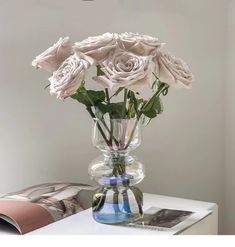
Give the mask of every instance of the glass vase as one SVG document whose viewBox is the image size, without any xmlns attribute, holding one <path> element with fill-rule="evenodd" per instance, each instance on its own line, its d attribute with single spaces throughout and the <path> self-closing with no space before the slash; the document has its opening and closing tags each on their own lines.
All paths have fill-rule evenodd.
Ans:
<svg viewBox="0 0 235 247">
<path fill-rule="evenodd" d="M 93 119 L 92 138 L 93 145 L 101 151 L 102 155 L 92 161 L 89 167 L 89 174 L 100 186 L 93 198 L 92 208 L 93 212 L 93 218 L 98 222 L 108 224 L 120 224 L 126 222 L 132 222 L 142 217 L 143 213 L 142 207 L 143 205 L 143 194 L 135 185 L 141 182 L 144 177 L 144 166 L 136 157 L 131 155 L 130 152 L 138 147 L 141 143 L 141 127 L 139 123 L 136 119 Z"/>
</svg>

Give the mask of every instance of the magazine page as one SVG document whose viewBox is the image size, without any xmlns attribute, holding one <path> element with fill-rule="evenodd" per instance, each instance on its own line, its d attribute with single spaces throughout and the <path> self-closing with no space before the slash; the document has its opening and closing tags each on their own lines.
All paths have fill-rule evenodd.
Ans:
<svg viewBox="0 0 235 247">
<path fill-rule="evenodd" d="M 206 210 L 202 210 L 197 212 L 175 209 L 163 208 L 151 207 L 144 212 L 144 214 L 143 218 L 131 223 L 126 224 L 125 226 L 135 227 L 153 230 L 160 231 L 164 231 L 165 233 L 174 234 L 178 234 L 204 218 L 210 214 L 211 214 L 211 211 Z"/>
<path fill-rule="evenodd" d="M 75 183 L 46 183 L 44 184 L 36 185 L 26 189 L 12 193 L 7 194 L 0 197 L 0 218 L 15 226 L 16 229 L 22 234 L 35 230 L 39 228 L 77 213 L 90 207 L 93 195 L 96 189 L 90 185 Z"/>
</svg>

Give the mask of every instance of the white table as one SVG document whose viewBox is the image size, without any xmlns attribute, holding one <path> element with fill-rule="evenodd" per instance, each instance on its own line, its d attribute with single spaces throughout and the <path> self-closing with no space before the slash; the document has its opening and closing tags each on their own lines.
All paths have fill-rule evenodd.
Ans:
<svg viewBox="0 0 235 247">
<path fill-rule="evenodd" d="M 107 235 L 119 234 L 128 235 L 136 234 L 149 235 L 161 235 L 165 232 L 159 232 L 152 230 L 142 229 L 127 227 L 107 225 L 98 223 L 93 220 L 92 215 L 91 209 L 87 209 L 77 214 L 64 219 L 29 233 L 31 235 L 67 235 L 71 234 L 75 235 L 84 234 Z M 154 206 L 162 208 L 170 208 L 193 211 L 207 210 L 211 210 L 212 214 L 203 219 L 181 233 L 181 234 L 186 235 L 200 235 L 204 234 L 211 235 L 217 234 L 218 228 L 218 208 L 215 203 L 211 203 L 199 201 L 185 199 L 151 194 L 144 193 L 144 210 L 150 207 Z M 0 234 L 13 234 L 14 232 L 7 229 L 0 229 Z"/>
</svg>

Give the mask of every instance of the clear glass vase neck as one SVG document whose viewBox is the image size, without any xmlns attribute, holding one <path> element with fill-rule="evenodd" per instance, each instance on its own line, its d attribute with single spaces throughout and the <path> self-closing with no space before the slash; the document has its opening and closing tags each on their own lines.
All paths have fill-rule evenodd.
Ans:
<svg viewBox="0 0 235 247">
<path fill-rule="evenodd" d="M 136 149 L 140 145 L 141 141 L 141 126 L 136 119 L 93 119 L 93 124 L 92 141 L 94 146 L 102 151 L 115 152 L 123 152 L 130 151 Z"/>
<path fill-rule="evenodd" d="M 117 150 L 111 151 L 103 150 L 102 152 L 104 156 L 105 157 L 110 158 L 115 157 L 113 158 L 118 157 L 125 157 L 129 156 L 130 152 L 131 151 L 125 150 Z"/>
</svg>

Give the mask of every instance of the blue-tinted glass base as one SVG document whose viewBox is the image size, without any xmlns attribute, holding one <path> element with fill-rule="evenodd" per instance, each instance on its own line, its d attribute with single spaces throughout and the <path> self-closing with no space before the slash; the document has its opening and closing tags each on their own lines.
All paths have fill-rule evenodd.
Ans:
<svg viewBox="0 0 235 247">
<path fill-rule="evenodd" d="M 112 214 L 105 214 L 105 213 L 103 214 L 98 212 L 94 212 L 93 215 L 93 217 L 97 222 L 105 224 L 118 224 L 126 222 L 129 222 L 130 216 L 127 214 L 114 214 L 116 215 Z"/>
<path fill-rule="evenodd" d="M 133 221 L 142 217 L 142 214 L 139 212 L 131 212 L 129 205 L 127 208 L 125 205 L 127 203 L 125 203 L 121 205 L 120 204 L 104 203 L 104 204 L 101 210 L 99 211 L 93 211 L 93 217 L 97 222 L 105 224 L 122 224 L 130 222 L 134 222 Z"/>
<path fill-rule="evenodd" d="M 102 210 L 93 212 L 93 218 L 97 221 L 101 223 L 108 224 L 116 224 L 125 222 L 130 220 L 132 217 L 131 213 L 126 212 L 119 209 L 121 205 L 117 204 L 104 203 Z"/>
</svg>

